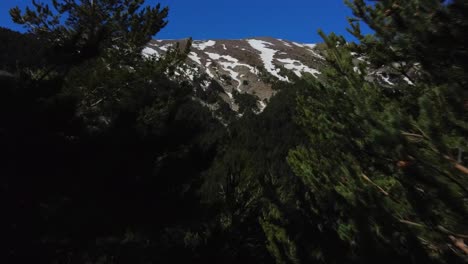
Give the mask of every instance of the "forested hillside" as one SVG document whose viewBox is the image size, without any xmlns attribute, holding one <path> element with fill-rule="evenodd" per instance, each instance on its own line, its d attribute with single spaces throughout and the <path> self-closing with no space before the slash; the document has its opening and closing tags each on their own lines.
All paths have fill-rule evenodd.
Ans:
<svg viewBox="0 0 468 264">
<path fill-rule="evenodd" d="M 231 97 L 226 97 L 226 87 L 215 81 L 206 86 L 202 78 L 176 78 L 193 51 L 191 39 L 183 45 L 175 44 L 157 56 L 145 53 L 148 44 L 168 22 L 168 8 L 157 5 L 149 6 L 142 0 L 63 0 L 48 5 L 32 2 L 29 10 L 11 9 L 12 20 L 29 30 L 25 34 L 0 29 L 0 197 L 3 205 L 1 263 L 357 263 L 468 263 L 468 43 L 465 36 L 468 31 L 468 1 L 415 0 L 345 1 L 354 14 L 349 20 L 349 30 L 356 40 L 350 42 L 340 35 L 322 33 L 320 76 L 293 73 L 284 67 L 278 76 L 290 76 L 287 81 L 276 78 L 265 67 L 263 75 L 274 94 L 260 112 L 258 99 L 246 92 L 231 90 Z M 393 77 L 373 78 L 376 68 Z M 365 36 L 360 29 L 364 23 L 374 32 Z"/>
</svg>

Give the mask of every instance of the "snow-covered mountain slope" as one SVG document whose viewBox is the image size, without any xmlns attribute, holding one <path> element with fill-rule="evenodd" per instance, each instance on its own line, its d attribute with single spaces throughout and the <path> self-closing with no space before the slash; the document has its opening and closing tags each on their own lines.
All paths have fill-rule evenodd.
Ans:
<svg viewBox="0 0 468 264">
<path fill-rule="evenodd" d="M 290 82 L 297 77 L 303 77 L 306 73 L 317 78 L 320 74 L 320 68 L 326 63 L 315 44 L 305 44 L 265 37 L 251 39 L 233 40 L 217 40 L 193 41 L 185 66 L 176 71 L 176 75 L 183 79 L 201 82 L 202 89 L 208 89 L 211 82 L 217 82 L 222 88 L 224 92 L 224 100 L 236 108 L 233 98 L 233 93 L 250 94 L 258 98 L 260 108 L 274 93 L 271 84 L 277 81 Z M 152 40 L 142 52 L 147 56 L 161 56 L 177 43 L 182 47 L 186 44 L 186 40 Z"/>
<path fill-rule="evenodd" d="M 204 102 L 208 105 L 215 106 L 214 97 L 220 97 L 233 111 L 239 109 L 239 103 L 236 99 L 236 95 L 245 94 L 251 95 L 257 102 L 257 106 L 260 111 L 265 107 L 269 99 L 275 92 L 273 84 L 278 88 L 283 83 L 291 82 L 308 74 L 312 78 L 320 78 L 321 72 L 326 63 L 323 53 L 323 44 L 305 44 L 267 37 L 260 37 L 238 40 L 215 40 L 193 41 L 190 52 L 184 65 L 175 71 L 175 78 L 192 82 L 197 90 L 200 98 L 209 98 Z M 366 79 L 377 82 L 382 86 L 391 88 L 403 83 L 412 85 L 412 81 L 406 77 L 402 78 L 391 69 L 387 68 L 369 69 Z M 152 40 L 143 51 L 144 56 L 154 56 L 159 57 L 178 44 L 180 49 L 184 50 L 188 40 Z M 365 56 L 353 54 L 356 65 L 365 60 Z M 359 71 L 357 66 L 354 71 Z"/>
</svg>

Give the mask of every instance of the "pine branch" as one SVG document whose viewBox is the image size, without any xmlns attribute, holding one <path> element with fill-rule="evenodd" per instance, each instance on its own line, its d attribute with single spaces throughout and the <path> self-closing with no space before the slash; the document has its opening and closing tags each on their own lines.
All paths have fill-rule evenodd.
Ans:
<svg viewBox="0 0 468 264">
<path fill-rule="evenodd" d="M 444 158 L 452 162 L 454 166 L 454 168 L 458 170 L 463 173 L 468 175 L 468 168 L 461 164 L 456 160 L 447 155 L 444 155 Z"/>
<path fill-rule="evenodd" d="M 445 154 L 443 154 L 433 146 L 429 146 L 432 150 L 441 155 L 447 160 L 451 161 L 453 163 L 454 167 L 454 168 L 463 173 L 468 175 L 468 168 L 461 164 L 456 160 L 449 156 Z M 421 139 L 426 139 L 428 140 L 427 136 L 418 134 L 401 131 L 401 134 L 406 137 L 411 137 Z"/>
<path fill-rule="evenodd" d="M 407 220 L 401 219 L 399 219 L 399 222 L 409 225 L 418 227 L 423 228 L 428 228 L 428 227 L 422 224 Z"/>
<path fill-rule="evenodd" d="M 468 235 L 460 234 L 458 234 L 449 230 L 444 227 L 440 225 L 436 228 L 442 232 L 446 234 L 447 234 L 458 237 L 465 239 L 468 239 Z"/>
<path fill-rule="evenodd" d="M 362 177 L 367 181 L 377 188 L 380 192 L 386 196 L 390 196 L 388 195 L 390 194 L 381 187 L 374 182 L 367 176 L 365 174 L 361 174 Z"/>
<path fill-rule="evenodd" d="M 468 246 L 465 244 L 463 239 L 459 239 L 453 236 L 449 236 L 449 237 L 457 248 L 458 248 L 462 251 L 467 255 L 468 255 Z"/>
<path fill-rule="evenodd" d="M 449 230 L 446 228 L 440 225 L 435 229 L 423 224 L 407 220 L 403 219 L 398 219 L 400 223 L 401 223 L 417 227 L 426 229 L 430 229 L 438 232 L 441 233 L 456 237 L 458 237 L 464 239 L 468 239 L 468 235 L 460 234 L 454 232 Z"/>
</svg>

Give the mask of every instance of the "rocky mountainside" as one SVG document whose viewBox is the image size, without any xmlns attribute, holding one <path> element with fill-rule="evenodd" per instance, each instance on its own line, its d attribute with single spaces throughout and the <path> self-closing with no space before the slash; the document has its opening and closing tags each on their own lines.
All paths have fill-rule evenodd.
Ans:
<svg viewBox="0 0 468 264">
<path fill-rule="evenodd" d="M 314 77 L 318 77 L 325 62 L 316 44 L 305 44 L 265 37 L 236 40 L 219 40 L 193 41 L 191 49 L 184 67 L 177 69 L 175 73 L 176 77 L 200 84 L 201 90 L 207 91 L 217 87 L 221 97 L 235 110 L 238 106 L 235 101 L 233 94 L 249 94 L 257 98 L 259 110 L 263 108 L 270 97 L 274 94 L 273 83 L 284 82 L 291 82 L 298 78 L 308 74 Z M 142 52 L 147 56 L 160 56 L 179 43 L 180 48 L 185 45 L 186 40 L 152 40 Z"/>
<path fill-rule="evenodd" d="M 222 104 L 227 103 L 230 109 L 237 111 L 239 107 L 239 96 L 250 102 L 250 107 L 255 99 L 257 111 L 262 111 L 269 99 L 275 92 L 275 88 L 281 88 L 281 84 L 291 82 L 306 75 L 318 79 L 326 62 L 323 56 L 323 49 L 322 44 L 306 44 L 266 37 L 235 40 L 217 40 L 193 41 L 186 63 L 175 71 L 174 78 L 191 82 L 194 86 L 203 102 L 216 110 L 220 108 L 219 97 L 223 100 Z M 188 40 L 152 40 L 143 51 L 143 55 L 159 57 L 178 45 L 181 50 L 186 46 Z M 366 78 L 379 83 L 390 88 L 401 82 L 412 84 L 409 78 L 400 79 L 397 74 L 392 74 L 392 69 L 386 68 L 369 70 Z M 356 65 L 361 62 L 365 62 L 365 56 L 354 54 Z M 354 69 L 358 72 L 358 66 Z"/>
</svg>

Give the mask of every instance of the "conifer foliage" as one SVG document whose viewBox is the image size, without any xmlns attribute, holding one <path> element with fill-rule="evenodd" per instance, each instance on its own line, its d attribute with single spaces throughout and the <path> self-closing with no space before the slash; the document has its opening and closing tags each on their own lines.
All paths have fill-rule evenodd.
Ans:
<svg viewBox="0 0 468 264">
<path fill-rule="evenodd" d="M 27 7 L 24 13 L 17 7 L 10 10 L 13 21 L 26 27 L 30 32 L 46 39 L 49 45 L 54 46 L 53 52 L 55 56 L 61 59 L 62 64 L 68 64 L 92 58 L 110 50 L 119 50 L 124 53 L 139 52 L 149 40 L 167 24 L 168 7 L 162 9 L 159 4 L 153 7 L 144 5 L 145 0 L 85 0 L 81 1 L 71 0 L 60 1 L 52 0 L 52 6 L 39 2 L 33 1 L 33 8 Z"/>
<path fill-rule="evenodd" d="M 53 1 L 52 7 L 34 2 L 34 9 L 27 9 L 23 15 L 18 8 L 11 11 L 14 21 L 25 25 L 33 36 L 39 38 L 44 49 L 45 63 L 37 68 L 25 65 L 1 80 L 0 101 L 0 143 L 2 149 L 1 197 L 7 204 L 4 220 L 6 247 L 2 252 L 0 262 L 5 263 L 148 263 L 190 262 L 195 256 L 191 250 L 199 241 L 196 227 L 203 214 L 196 214 L 199 209 L 197 190 L 200 175 L 210 164 L 217 141 L 216 131 L 221 127 L 208 110 L 192 99 L 192 88 L 188 83 L 178 84 L 169 79 L 171 71 L 184 60 L 190 44 L 170 50 L 164 58 L 145 58 L 141 53 L 142 48 L 166 23 L 167 9 L 159 6 L 147 7 L 139 0 L 114 0 L 71 1 Z"/>
<path fill-rule="evenodd" d="M 322 35 L 328 47 L 327 56 L 330 66 L 325 72 L 323 80 L 315 82 L 299 96 L 299 121 L 308 135 L 309 143 L 291 151 L 288 160 L 294 171 L 309 189 L 307 202 L 303 204 L 304 210 L 310 210 L 315 217 L 313 224 L 320 230 L 331 231 L 344 245 L 345 259 L 359 263 L 388 262 L 423 263 L 462 263 L 466 258 L 466 246 L 463 241 L 468 233 L 467 170 L 464 153 L 468 144 L 467 93 L 466 58 L 468 44 L 461 35 L 468 23 L 468 5 L 465 0 L 446 3 L 438 1 L 408 1 L 388 0 L 369 5 L 361 0 L 347 2 L 354 12 L 350 32 L 359 40 L 358 44 L 346 42 L 342 37 Z M 391 86 L 381 84 L 370 77 L 378 68 L 397 74 L 405 81 Z M 368 24 L 376 33 L 371 35 L 361 35 L 360 22 Z M 329 263 L 330 259 L 324 258 L 322 245 L 311 244 L 312 248 L 319 248 L 317 257 Z"/>
</svg>

